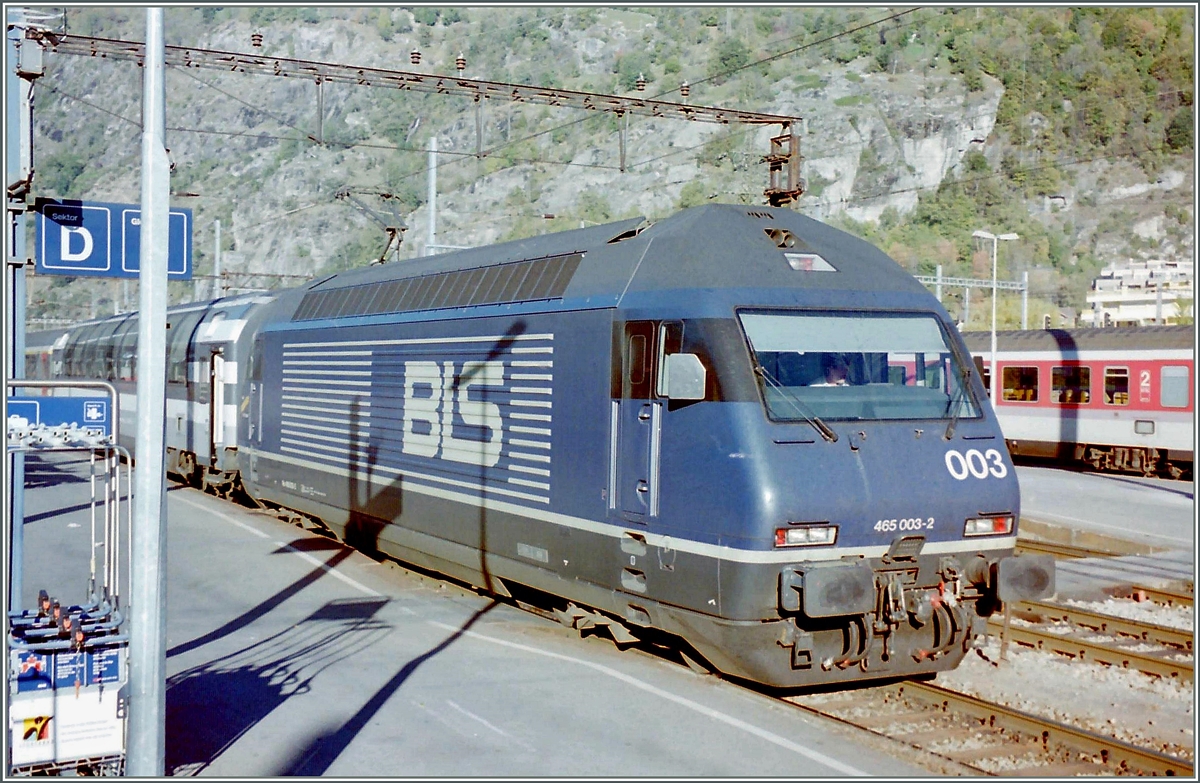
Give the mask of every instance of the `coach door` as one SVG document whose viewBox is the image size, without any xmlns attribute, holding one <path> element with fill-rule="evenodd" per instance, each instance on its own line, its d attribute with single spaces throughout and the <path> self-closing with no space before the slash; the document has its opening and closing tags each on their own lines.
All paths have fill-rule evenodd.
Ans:
<svg viewBox="0 0 1200 783">
<path fill-rule="evenodd" d="M 653 368 L 655 353 L 655 325 L 650 321 L 627 322 L 624 327 L 621 351 L 621 397 L 612 403 L 613 446 L 610 464 L 610 483 L 615 497 L 610 497 L 610 510 L 631 521 L 641 521 L 658 514 L 658 463 L 662 418 L 662 404 L 653 397 Z"/>
<path fill-rule="evenodd" d="M 224 445 L 225 436 L 224 403 L 225 397 L 224 358 L 220 347 L 212 349 L 209 380 L 210 388 L 210 409 L 209 413 L 210 433 L 209 437 L 210 455 L 210 464 L 214 466 L 220 466 L 220 460 L 219 456 Z"/>
</svg>

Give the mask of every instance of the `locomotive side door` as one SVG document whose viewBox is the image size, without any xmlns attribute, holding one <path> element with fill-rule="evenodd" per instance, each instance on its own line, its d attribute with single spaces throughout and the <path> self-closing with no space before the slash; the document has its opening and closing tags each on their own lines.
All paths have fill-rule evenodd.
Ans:
<svg viewBox="0 0 1200 783">
<path fill-rule="evenodd" d="M 264 342 L 261 335 L 255 338 L 250 358 L 249 377 L 249 394 L 243 409 L 242 415 L 247 419 L 247 445 L 255 447 L 261 447 L 262 443 L 261 429 L 262 425 L 263 383 Z"/>
<path fill-rule="evenodd" d="M 611 494 L 608 507 L 623 519 L 644 523 L 647 517 L 656 515 L 658 510 L 657 453 L 662 420 L 662 404 L 652 396 L 655 349 L 655 324 L 649 321 L 637 321 L 624 324 L 621 345 L 621 397 L 613 402 L 612 424 L 613 428 L 610 468 Z"/>
</svg>

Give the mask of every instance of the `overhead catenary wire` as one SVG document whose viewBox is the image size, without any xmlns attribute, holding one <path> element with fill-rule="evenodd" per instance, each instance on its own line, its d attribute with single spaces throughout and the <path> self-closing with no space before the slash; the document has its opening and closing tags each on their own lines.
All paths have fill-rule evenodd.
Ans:
<svg viewBox="0 0 1200 783">
<path fill-rule="evenodd" d="M 923 8 L 916 6 L 835 33 L 702 79 L 691 81 L 692 86 L 724 77 L 805 51 L 882 24 L 896 21 Z M 747 129 L 739 129 L 685 148 L 676 149 L 658 156 L 632 163 L 630 169 L 693 151 L 714 143 L 744 136 Z M 495 145 L 482 153 L 483 158 L 518 144 L 597 118 L 590 116 Z M 1034 172 L 1058 166 L 1071 166 L 1094 160 L 1132 157 L 1138 153 L 1129 152 L 1096 156 L 1074 160 L 1049 161 L 1041 165 L 1023 167 L 1009 172 Z M 521 164 L 541 164 L 615 170 L 620 167 L 532 157 L 510 159 L 511 163 L 499 171 Z M 259 111 L 283 125 L 303 134 L 305 139 L 312 139 L 311 135 L 284 119 L 273 114 L 189 73 L 196 81 L 218 91 L 255 111 Z M 406 145 L 324 140 L 325 145 L 346 148 L 383 149 L 424 153 L 425 149 Z M 841 201 L 847 203 L 874 200 L 908 192 L 932 192 L 948 183 L 938 185 L 903 188 L 862 195 Z M 221 131 L 174 127 L 172 131 L 220 135 L 231 137 L 267 138 L 275 140 L 287 140 L 293 137 L 258 133 Z M 439 155 L 459 159 L 443 164 L 446 168 L 481 156 L 471 152 L 439 151 Z M 64 92 L 60 93 L 136 126 L 137 123 L 83 99 Z M 999 178 L 1007 174 L 992 173 L 958 180 L 953 184 L 965 184 Z M 549 17 L 537 16 L 514 23 L 509 28 L 535 26 L 548 18 L 556 18 L 558 13 Z M 814 152 L 818 155 L 828 154 L 830 150 L 863 146 L 863 142 L 850 142 Z M 396 176 L 397 180 L 426 174 L 428 167 L 421 167 Z M 806 36 L 809 32 L 772 42 L 777 44 Z M 677 92 L 676 88 L 658 93 L 655 98 Z M 917 19 L 910 19 L 905 24 L 915 24 Z"/>
</svg>

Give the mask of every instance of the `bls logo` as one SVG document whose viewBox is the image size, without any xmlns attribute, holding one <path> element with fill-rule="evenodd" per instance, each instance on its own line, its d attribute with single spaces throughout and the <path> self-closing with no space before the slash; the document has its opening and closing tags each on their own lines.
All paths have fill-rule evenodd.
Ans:
<svg viewBox="0 0 1200 783">
<path fill-rule="evenodd" d="M 502 386 L 504 381 L 504 364 L 499 361 L 466 361 L 456 379 L 453 362 L 407 361 L 404 365 L 403 453 L 489 467 L 499 462 L 503 438 L 503 426 L 499 405 L 471 398 L 471 389 L 475 388 L 477 397 L 487 394 L 477 387 Z M 465 426 L 480 429 L 480 439 L 455 437 L 455 412 Z"/>
</svg>

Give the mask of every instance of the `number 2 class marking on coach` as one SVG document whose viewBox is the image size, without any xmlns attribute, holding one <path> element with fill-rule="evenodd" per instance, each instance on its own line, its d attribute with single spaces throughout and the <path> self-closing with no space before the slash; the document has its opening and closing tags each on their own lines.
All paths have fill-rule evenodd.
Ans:
<svg viewBox="0 0 1200 783">
<path fill-rule="evenodd" d="M 969 449 L 964 453 L 951 449 L 946 452 L 944 460 L 950 475 L 957 480 L 964 480 L 969 476 L 980 479 L 984 479 L 990 476 L 1001 479 L 1008 475 L 1008 470 L 998 449 L 988 449 L 982 452 L 977 449 Z"/>
</svg>

